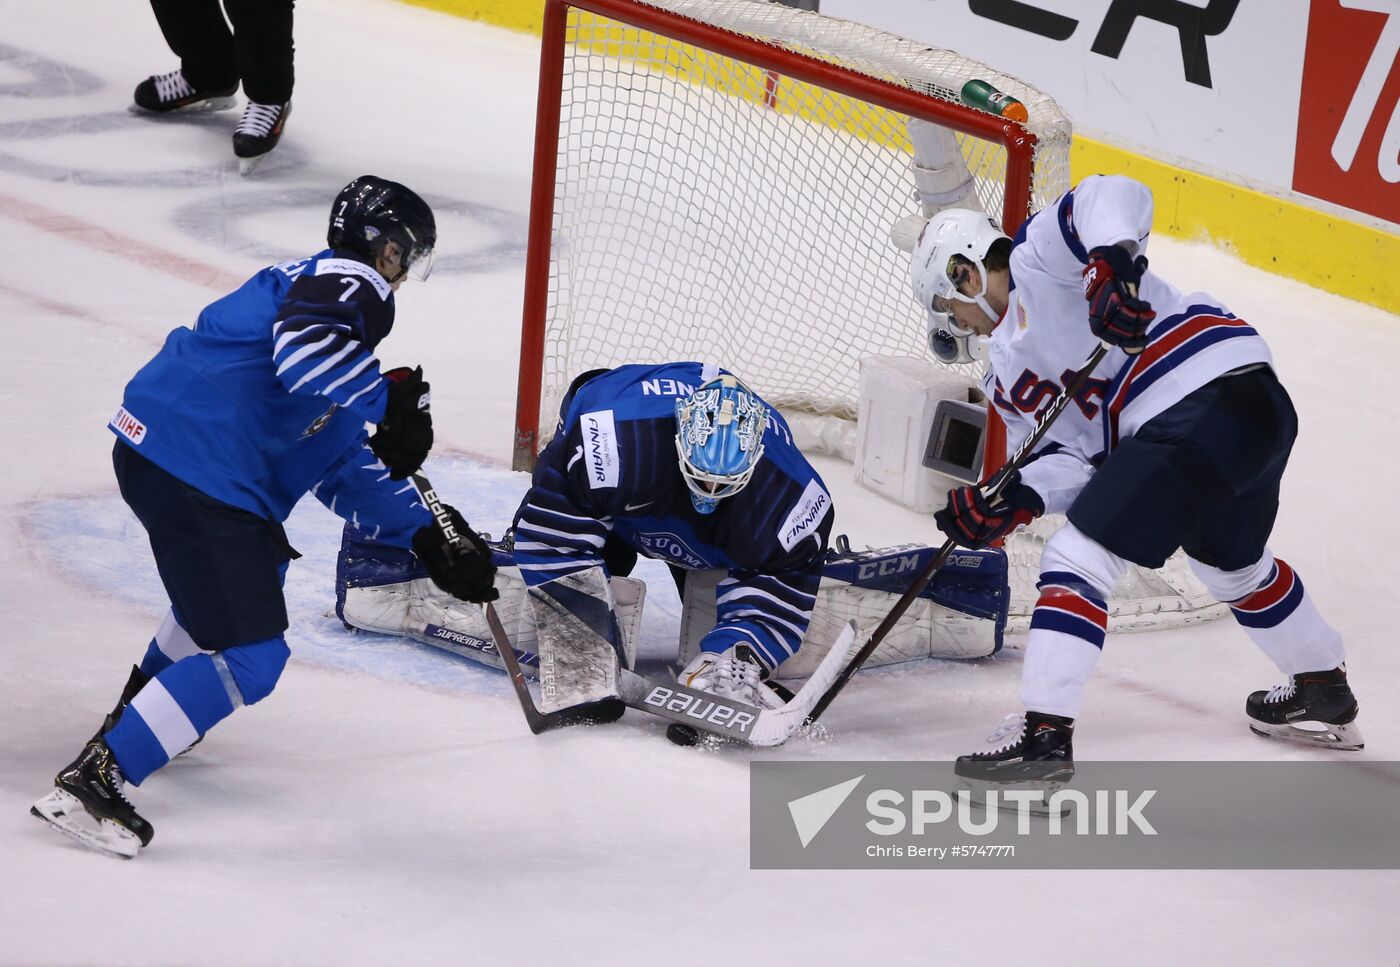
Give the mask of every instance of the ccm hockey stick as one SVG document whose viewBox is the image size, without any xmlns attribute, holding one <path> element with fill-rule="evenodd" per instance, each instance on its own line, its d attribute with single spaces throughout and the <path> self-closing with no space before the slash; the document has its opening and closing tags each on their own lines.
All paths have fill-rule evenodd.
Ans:
<svg viewBox="0 0 1400 967">
<path fill-rule="evenodd" d="M 496 645 L 532 732 L 536 734 L 553 729 L 577 724 L 612 721 L 622 713 L 622 702 L 615 700 L 605 700 L 546 713 L 540 712 L 531 697 L 515 652 L 492 605 L 486 602 L 484 608 Z M 433 517 L 435 526 L 446 544 L 456 555 L 477 553 L 458 532 L 448 511 L 425 476 L 415 472 L 409 478 L 417 491 L 421 501 Z"/>
<path fill-rule="evenodd" d="M 816 703 L 807 719 L 808 724 L 816 722 L 853 676 L 877 648 L 889 632 L 926 587 L 957 545 L 949 538 L 920 573 L 871 635 L 865 644 Z M 1081 390 L 1110 347 L 1102 342 L 1081 368 L 1075 372 L 1062 391 L 1041 416 L 1031 434 L 1024 440 L 1004 467 L 998 472 L 985 496 L 989 504 L 996 502 L 1011 476 L 1025 464 L 1029 456 L 1061 413 Z"/>
</svg>

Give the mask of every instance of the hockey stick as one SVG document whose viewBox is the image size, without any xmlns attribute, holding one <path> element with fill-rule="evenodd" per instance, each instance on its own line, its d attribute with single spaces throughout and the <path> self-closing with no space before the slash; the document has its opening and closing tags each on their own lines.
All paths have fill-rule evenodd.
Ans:
<svg viewBox="0 0 1400 967">
<path fill-rule="evenodd" d="M 927 586 L 957 545 L 951 538 L 943 543 L 938 552 L 917 576 L 860 650 L 816 703 L 807 719 L 807 724 L 816 722 L 853 676 L 873 653 L 893 627 Z M 998 498 L 1013 474 L 1018 471 L 1058 417 L 1081 390 L 1110 347 L 1102 342 L 1081 368 L 1075 372 L 1062 391 L 1039 418 L 1032 432 L 1022 443 L 996 476 L 985 496 L 990 505 Z"/>
<path fill-rule="evenodd" d="M 578 724 L 613 721 L 622 713 L 622 703 L 615 699 L 589 703 L 548 713 L 540 712 L 531 696 L 513 647 L 492 605 L 485 603 L 485 614 L 495 642 L 497 652 L 506 666 L 507 672 L 531 731 L 535 734 L 562 727 Z M 469 546 L 458 532 L 448 511 L 425 476 L 419 472 L 409 476 L 423 504 L 433 517 L 435 526 L 446 544 L 459 554 L 477 553 L 474 547 Z"/>
</svg>

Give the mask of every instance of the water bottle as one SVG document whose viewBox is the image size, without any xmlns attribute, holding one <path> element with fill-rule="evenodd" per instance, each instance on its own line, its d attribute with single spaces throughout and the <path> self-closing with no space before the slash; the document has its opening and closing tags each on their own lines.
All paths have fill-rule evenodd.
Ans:
<svg viewBox="0 0 1400 967">
<path fill-rule="evenodd" d="M 960 94 L 962 103 L 1017 122 L 1025 123 L 1028 119 L 1028 112 L 1023 103 L 1013 97 L 998 90 L 986 81 L 973 79 L 967 82 L 962 88 Z"/>
</svg>

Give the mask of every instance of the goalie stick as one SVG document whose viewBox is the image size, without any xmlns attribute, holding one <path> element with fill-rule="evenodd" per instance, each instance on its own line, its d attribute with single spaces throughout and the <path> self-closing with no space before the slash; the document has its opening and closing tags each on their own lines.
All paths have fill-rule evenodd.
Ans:
<svg viewBox="0 0 1400 967">
<path fill-rule="evenodd" d="M 780 709 L 761 709 L 705 692 L 690 689 L 675 682 L 659 683 L 625 671 L 623 677 L 624 700 L 630 706 L 670 719 L 673 724 L 667 729 L 667 738 L 677 745 L 694 745 L 698 737 L 697 730 L 739 740 L 755 747 L 765 748 L 779 746 L 812 720 L 810 714 L 814 705 L 825 695 L 839 674 L 856 641 L 857 626 L 854 621 L 848 621 L 826 655 L 801 689 Z M 752 723 L 740 723 L 748 727 L 736 727 L 725 712 L 729 707 L 754 718 Z"/>
<path fill-rule="evenodd" d="M 534 734 L 580 724 L 599 724 L 617 720 L 625 706 L 654 714 L 684 728 L 702 730 L 759 747 L 780 745 L 805 723 L 813 706 L 836 678 L 855 641 L 856 625 L 849 621 L 828 654 L 802 689 L 782 709 L 762 709 L 684 686 L 676 682 L 652 679 L 620 668 L 620 699 L 605 699 L 544 713 L 536 706 L 508 636 L 492 605 L 485 605 L 487 619 L 528 726 Z"/>
<path fill-rule="evenodd" d="M 949 538 L 920 573 L 871 635 L 865 644 L 815 704 L 804 725 L 816 722 L 863 664 L 873 653 L 888 633 L 927 586 L 957 545 Z M 997 474 L 985 496 L 990 504 L 995 502 L 1013 474 L 1018 471 L 1058 417 L 1081 390 L 1110 347 L 1102 342 L 1081 368 L 1075 372 L 1062 391 L 1040 417 L 1031 433 Z"/>
</svg>

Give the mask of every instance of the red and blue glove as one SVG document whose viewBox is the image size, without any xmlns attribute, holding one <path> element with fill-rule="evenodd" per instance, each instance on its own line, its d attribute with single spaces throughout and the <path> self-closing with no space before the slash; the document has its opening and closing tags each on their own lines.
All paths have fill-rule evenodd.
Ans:
<svg viewBox="0 0 1400 967">
<path fill-rule="evenodd" d="M 935 523 L 947 537 L 960 545 L 975 549 L 981 549 L 1000 541 L 1017 528 L 1029 523 L 1044 513 L 1044 502 L 1035 490 L 1021 482 L 1019 471 L 1014 473 L 994 503 L 988 503 L 983 487 L 967 486 L 950 490 L 946 507 L 934 515 Z"/>
<path fill-rule="evenodd" d="M 1139 255 L 1135 260 L 1119 244 L 1095 247 L 1089 253 L 1089 261 L 1083 272 L 1084 295 L 1089 305 L 1089 322 L 1094 335 L 1107 344 L 1119 347 L 1131 355 L 1142 351 L 1148 342 L 1148 330 L 1156 315 L 1150 304 L 1136 296 L 1137 286 L 1148 264 L 1146 257 Z"/>
</svg>

